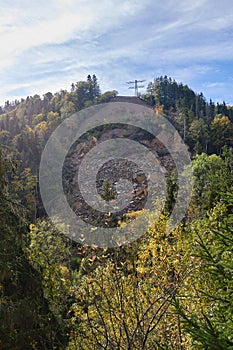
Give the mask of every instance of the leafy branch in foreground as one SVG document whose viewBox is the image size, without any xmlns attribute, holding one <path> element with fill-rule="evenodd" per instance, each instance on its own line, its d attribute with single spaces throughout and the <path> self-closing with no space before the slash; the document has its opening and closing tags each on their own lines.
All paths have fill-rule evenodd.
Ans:
<svg viewBox="0 0 233 350">
<path fill-rule="evenodd" d="M 208 217 L 197 221 L 191 225 L 190 239 L 189 244 L 195 247 L 195 254 L 201 263 L 200 268 L 193 273 L 190 277 L 190 284 L 195 285 L 195 289 L 188 286 L 183 292 L 185 296 L 176 300 L 177 311 L 181 318 L 186 331 L 193 337 L 196 349 L 227 350 L 233 349 L 233 301 L 232 297 L 233 293 L 233 225 L 233 216 L 232 212 L 233 206 L 233 197 L 231 193 L 227 193 L 224 199 L 216 205 L 214 209 L 210 211 Z M 190 301 L 195 301 L 195 308 L 192 308 Z"/>
</svg>

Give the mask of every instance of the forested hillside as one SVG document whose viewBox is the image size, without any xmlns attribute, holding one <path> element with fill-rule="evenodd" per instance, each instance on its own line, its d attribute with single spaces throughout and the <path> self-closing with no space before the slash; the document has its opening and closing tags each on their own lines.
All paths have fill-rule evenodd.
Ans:
<svg viewBox="0 0 233 350">
<path fill-rule="evenodd" d="M 146 93 L 139 96 L 143 103 L 168 119 L 175 127 L 187 145 L 192 160 L 193 176 L 193 195 L 187 214 L 181 224 L 167 235 L 165 227 L 176 198 L 177 185 L 175 176 L 171 171 L 167 180 L 168 196 L 165 209 L 157 219 L 152 211 L 149 216 L 150 226 L 138 240 L 118 248 L 101 248 L 78 244 L 64 235 L 65 227 L 55 228 L 47 216 L 41 200 L 38 176 L 41 154 L 51 134 L 61 122 L 76 112 L 91 106 L 116 100 L 117 91 L 101 92 L 97 77 L 88 75 L 87 80 L 71 84 L 71 91 L 48 92 L 42 96 L 36 95 L 14 102 L 8 101 L 0 109 L 0 257 L 0 350 L 52 349 L 86 350 L 93 349 L 131 350 L 154 349 L 189 349 L 228 350 L 233 349 L 233 295 L 233 198 L 232 189 L 233 167 L 233 106 L 206 100 L 202 93 L 195 93 L 192 89 L 165 76 L 156 78 L 148 85 Z M 107 201 L 114 199 L 112 190 L 105 182 L 104 195 Z M 95 142 L 99 135 L 91 135 L 91 142 Z M 128 215 L 138 215 L 136 210 Z"/>
</svg>

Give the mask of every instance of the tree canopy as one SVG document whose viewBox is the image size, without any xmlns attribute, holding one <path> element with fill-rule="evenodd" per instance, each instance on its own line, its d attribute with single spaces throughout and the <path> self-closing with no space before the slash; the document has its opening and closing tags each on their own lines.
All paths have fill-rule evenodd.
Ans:
<svg viewBox="0 0 233 350">
<path fill-rule="evenodd" d="M 177 185 L 176 175 L 167 159 L 167 199 L 165 208 L 160 215 L 156 216 L 156 207 L 148 215 L 148 225 L 138 240 L 116 248 L 101 248 L 79 244 L 67 238 L 65 234 L 69 228 L 62 224 L 56 228 L 45 214 L 38 184 L 38 171 L 42 152 L 50 136 L 60 123 L 74 113 L 93 105 L 112 101 L 117 95 L 117 90 L 101 92 L 97 76 L 88 74 L 86 81 L 72 82 L 70 91 L 62 90 L 55 93 L 47 92 L 43 96 L 33 95 L 19 101 L 7 101 L 0 109 L 0 314 L 0 348 L 8 350 L 53 350 L 58 349 L 77 350 L 81 349 L 130 350 L 154 349 L 181 350 L 228 350 L 233 349 L 232 295 L 233 267 L 232 213 L 233 205 L 232 185 L 233 171 L 233 106 L 206 100 L 202 93 L 196 93 L 186 85 L 179 83 L 167 76 L 158 77 L 148 84 L 147 91 L 139 97 L 146 104 L 165 117 L 174 125 L 187 145 L 192 159 L 193 179 L 193 193 L 191 202 L 185 217 L 180 225 L 168 233 L 165 228 L 176 199 Z M 81 160 L 83 151 L 87 151 L 100 140 L 101 128 L 95 132 L 84 135 L 80 148 L 75 147 Z M 102 195 L 105 200 L 114 204 L 116 193 L 114 184 L 103 182 Z M 69 156 L 70 166 L 64 165 L 64 177 L 68 184 L 72 183 L 77 160 Z M 105 132 L 112 137 L 129 137 L 130 130 L 119 133 L 120 124 L 115 131 L 109 125 Z M 134 210 L 116 224 L 123 225 L 141 212 Z M 134 131 L 132 138 L 137 141 L 145 135 Z M 148 137 L 145 141 L 146 146 L 151 142 Z M 108 225 L 110 217 L 106 215 L 105 219 Z"/>
</svg>

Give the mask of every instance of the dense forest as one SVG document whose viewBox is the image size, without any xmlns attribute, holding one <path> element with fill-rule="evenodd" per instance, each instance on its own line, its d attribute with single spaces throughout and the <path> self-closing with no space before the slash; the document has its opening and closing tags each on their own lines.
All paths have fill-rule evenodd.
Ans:
<svg viewBox="0 0 233 350">
<path fill-rule="evenodd" d="M 233 199 L 232 188 L 233 166 L 233 106 L 206 100 L 202 93 L 196 93 L 186 85 L 177 82 L 166 76 L 156 78 L 148 84 L 147 91 L 138 97 L 158 114 L 163 115 L 173 124 L 187 145 L 192 159 L 193 177 L 193 190 L 192 199 L 185 219 L 168 235 L 165 230 L 170 208 L 175 200 L 176 180 L 171 174 L 168 180 L 168 191 L 167 208 L 156 220 L 152 211 L 149 215 L 150 226 L 138 240 L 123 246 L 109 249 L 78 244 L 63 234 L 63 228 L 54 227 L 45 212 L 40 196 L 38 177 L 41 154 L 50 136 L 59 124 L 74 113 L 91 106 L 112 101 L 118 96 L 115 90 L 102 93 L 96 76 L 88 75 L 87 80 L 71 84 L 71 91 L 62 90 L 56 93 L 48 92 L 42 96 L 36 95 L 12 102 L 8 100 L 0 109 L 0 236 L 0 349 L 8 350 L 47 349 L 67 349 L 71 350 L 108 349 L 116 350 L 183 349 L 228 350 L 233 349 L 233 225 Z"/>
</svg>

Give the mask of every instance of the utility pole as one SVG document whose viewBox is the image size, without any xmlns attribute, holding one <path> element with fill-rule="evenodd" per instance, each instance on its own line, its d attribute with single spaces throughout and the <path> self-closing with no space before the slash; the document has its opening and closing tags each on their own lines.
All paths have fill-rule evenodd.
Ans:
<svg viewBox="0 0 233 350">
<path fill-rule="evenodd" d="M 129 84 L 133 84 L 135 85 L 128 88 L 130 89 L 134 89 L 135 91 L 135 96 L 138 96 L 138 90 L 139 88 L 143 88 L 145 86 L 143 85 L 138 85 L 138 83 L 141 83 L 145 81 L 146 80 L 137 80 L 133 81 L 129 81 L 125 83 Z"/>
</svg>

